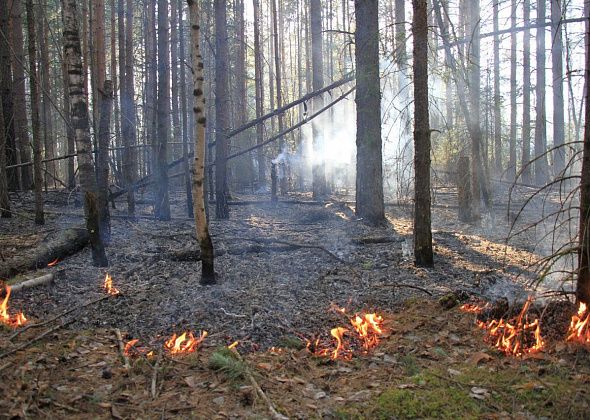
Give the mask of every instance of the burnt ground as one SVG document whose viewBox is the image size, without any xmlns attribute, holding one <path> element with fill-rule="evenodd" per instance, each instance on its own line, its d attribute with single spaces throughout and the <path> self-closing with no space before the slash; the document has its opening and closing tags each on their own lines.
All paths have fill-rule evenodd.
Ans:
<svg viewBox="0 0 590 420">
<path fill-rule="evenodd" d="M 310 336 L 334 322 L 328 311 L 331 304 L 355 310 L 393 310 L 411 296 L 428 297 L 422 288 L 437 297 L 464 289 L 470 294 L 496 297 L 503 294 L 513 297 L 522 291 L 521 283 L 532 277 L 525 267 L 533 256 L 529 251 L 505 247 L 496 224 L 490 241 L 476 232 L 485 230 L 456 222 L 455 209 L 435 208 L 434 233 L 436 260 L 435 269 L 418 269 L 413 266 L 410 213 L 405 207 L 389 207 L 387 226 L 371 227 L 356 219 L 352 210 L 342 200 L 320 205 L 278 203 L 232 206 L 230 221 L 211 220 L 211 233 L 219 256 L 215 259 L 220 284 L 210 288 L 199 285 L 200 261 L 187 261 L 197 246 L 192 220 L 185 218 L 183 196 L 177 195 L 172 198 L 173 221 L 164 222 L 148 219 L 152 211 L 148 196 L 139 198 L 138 220 L 124 219 L 124 202 L 113 212 L 111 244 L 106 248 L 110 264 L 107 270 L 92 267 L 89 248 L 40 272 L 53 271 L 56 275 L 55 285 L 22 291 L 11 303 L 23 308 L 28 316 L 41 320 L 105 294 L 101 283 L 109 272 L 122 295 L 86 308 L 79 314 L 73 328 L 117 327 L 131 336 L 148 342 L 175 331 L 187 329 L 209 331 L 220 344 L 239 340 L 255 349 L 275 346 L 285 334 Z M 82 224 L 82 210 L 66 203 L 72 198 L 64 193 L 49 193 L 47 224 L 40 229 L 23 217 L 30 212 L 32 203 L 28 201 L 16 210 L 21 216 L 1 221 L 5 258 L 10 257 L 10 238 L 23 240 L 12 253 L 30 252 L 35 239 L 50 240 L 57 230 Z M 309 197 L 298 195 L 286 199 L 304 201 Z M 248 196 L 235 199 L 261 200 L 266 198 Z M 388 242 L 370 244 L 375 238 Z M 446 198 L 440 193 L 438 203 Z"/>
<path fill-rule="evenodd" d="M 151 220 L 152 207 L 149 195 L 139 197 L 137 221 L 124 218 L 124 202 L 113 212 L 111 244 L 106 248 L 111 267 L 103 269 L 92 267 L 89 248 L 61 261 L 55 266 L 24 275 L 30 278 L 52 270 L 56 276 L 54 284 L 20 292 L 10 299 L 11 310 L 22 309 L 32 322 L 39 322 L 105 295 L 101 285 L 107 271 L 122 294 L 69 313 L 64 319 L 73 322 L 52 337 L 61 343 L 30 348 L 34 355 L 23 353 L 29 365 L 38 352 L 52 353 L 65 346 L 82 352 L 64 362 L 90 367 L 88 388 L 106 368 L 117 364 L 117 353 L 110 328 L 119 328 L 127 339 L 138 338 L 145 347 L 155 348 L 174 332 L 208 330 L 204 351 L 240 340 L 239 350 L 244 353 L 282 346 L 294 337 L 309 338 L 324 335 L 343 319 L 329 308 L 334 304 L 354 311 L 378 311 L 406 326 L 393 333 L 413 343 L 410 347 L 388 343 L 383 351 L 365 363 L 374 370 L 384 364 L 399 368 L 399 357 L 419 357 L 423 350 L 429 366 L 445 358 L 440 354 L 433 358 L 432 352 L 445 337 L 439 337 L 425 350 L 415 343 L 433 339 L 428 334 L 445 329 L 451 315 L 437 316 L 436 300 L 451 293 L 491 300 L 505 295 L 511 302 L 527 295 L 525 284 L 539 277 L 528 267 L 537 257 L 534 238 L 521 237 L 508 247 L 504 242 L 512 224 L 506 218 L 505 192 L 497 194 L 494 218 L 487 215 L 479 226 L 460 223 L 456 219 L 455 196 L 451 190 L 439 189 L 433 211 L 433 228 L 436 256 L 434 269 L 415 268 L 411 251 L 411 207 L 400 205 L 387 207 L 387 225 L 373 228 L 356 219 L 344 196 L 333 197 L 324 205 L 280 203 L 276 206 L 265 203 L 232 206 L 230 221 L 211 221 L 211 231 L 218 255 L 215 262 L 220 284 L 207 287 L 199 285 L 200 262 L 188 261 L 197 246 L 192 222 L 184 213 L 184 196 L 172 194 L 173 221 L 165 222 Z M 83 224 L 81 209 L 74 206 L 70 195 L 50 191 L 47 202 L 47 224 L 39 229 L 32 221 L 32 196 L 20 196 L 14 219 L 0 221 L 0 241 L 3 259 L 28 253 L 42 240 L 50 240 L 59 230 Z M 288 393 L 301 384 L 306 401 L 299 418 L 315 417 L 336 403 L 365 401 L 380 391 L 351 399 L 342 396 L 327 404 L 319 392 L 338 394 L 332 386 L 335 375 L 353 372 L 356 379 L 346 378 L 347 391 L 380 388 L 360 379 L 360 365 L 317 373 L 317 366 L 300 352 L 280 354 L 281 366 L 293 365 L 290 378 L 273 379 L 262 387 Z M 211 395 L 198 387 L 223 396 L 232 387 L 203 367 L 203 355 L 190 362 L 171 362 L 171 373 L 185 365 L 194 367 L 202 383 L 197 387 L 190 379 L 191 392 L 200 393 L 194 408 L 208 406 L 207 416 L 220 411 L 219 400 L 211 406 Z M 144 396 L 151 369 L 139 366 L 136 373 L 143 395 L 132 394 L 126 382 L 122 405 L 133 405 L 153 418 L 152 405 L 129 401 Z M 52 410 L 71 416 L 89 410 L 86 397 L 67 402 L 56 397 Z M 408 303 L 426 298 L 424 320 L 402 319 Z M 310 388 L 299 361 L 329 384 Z M 107 412 L 116 403 L 101 395 L 92 407 L 116 418 L 120 413 Z M 471 321 L 462 322 L 458 328 L 451 328 L 451 348 L 459 344 L 458 330 L 470 335 Z M 83 363 L 78 360 L 98 350 L 108 360 Z M 0 349 L 15 346 L 5 339 L 9 334 L 0 332 Z M 452 351 L 452 358 L 463 360 L 471 351 Z M 229 398 L 237 405 L 225 414 L 248 407 L 234 397 Z M 246 413 L 268 415 L 262 403 L 257 410 L 246 408 Z M 260 196 L 236 196 L 236 200 L 265 200 Z M 166 413 L 177 394 L 162 393 L 173 400 L 163 405 Z M 295 194 L 285 199 L 305 201 L 310 197 Z M 268 353 L 252 354 L 249 358 L 272 358 Z M 55 369 L 55 363 L 42 360 L 45 369 Z M 538 216 L 534 214 L 520 223 L 529 224 Z M 481 352 L 488 347 L 476 336 Z M 407 367 L 401 370 L 402 377 L 411 375 Z M 298 406 L 304 402 L 295 398 L 289 403 Z M 35 338 L 30 329 L 22 338 Z M 388 383 L 381 373 L 377 384 Z M 22 414 L 22 407 L 17 404 L 11 407 Z M 36 401 L 36 414 L 44 413 Z M 180 375 L 180 383 L 186 382 L 186 375 Z M 121 417 L 132 416 L 133 408 Z M 80 372 L 70 366 L 66 372 Z M 129 374 L 117 370 L 126 380 Z M 418 332 L 427 323 L 430 327 Z"/>
</svg>

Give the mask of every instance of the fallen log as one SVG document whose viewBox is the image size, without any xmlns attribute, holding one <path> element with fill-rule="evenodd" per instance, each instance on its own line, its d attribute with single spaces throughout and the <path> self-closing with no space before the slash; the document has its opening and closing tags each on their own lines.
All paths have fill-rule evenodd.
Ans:
<svg viewBox="0 0 590 420">
<path fill-rule="evenodd" d="M 11 292 L 14 293 L 21 291 L 21 290 L 47 284 L 52 283 L 54 279 L 54 273 L 50 273 L 39 277 L 27 280 L 17 284 L 11 285 Z"/>
<path fill-rule="evenodd" d="M 29 270 L 37 269 L 46 267 L 48 263 L 57 259 L 62 259 L 79 251 L 86 246 L 89 240 L 89 236 L 86 228 L 71 228 L 59 232 L 58 236 L 49 241 L 42 243 L 27 255 L 14 257 L 4 262 L 0 263 L 0 277 L 7 278 L 11 277 Z"/>
</svg>

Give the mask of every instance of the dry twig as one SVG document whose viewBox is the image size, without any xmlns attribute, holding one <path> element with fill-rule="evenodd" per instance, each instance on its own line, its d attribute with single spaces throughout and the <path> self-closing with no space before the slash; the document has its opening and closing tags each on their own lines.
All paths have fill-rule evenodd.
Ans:
<svg viewBox="0 0 590 420">
<path fill-rule="evenodd" d="M 17 352 L 26 348 L 50 334 L 74 322 L 76 320 L 73 318 L 62 323 L 46 331 L 33 339 L 22 344 L 13 349 L 1 354 L 0 355 L 0 359 Z"/>
<path fill-rule="evenodd" d="M 130 369 L 131 365 L 130 364 L 129 359 L 125 353 L 123 339 L 122 341 L 122 336 L 120 331 L 119 328 L 114 328 L 114 330 L 113 330 L 117 340 L 118 346 L 119 351 L 122 359 L 123 360 L 125 369 Z"/>
</svg>

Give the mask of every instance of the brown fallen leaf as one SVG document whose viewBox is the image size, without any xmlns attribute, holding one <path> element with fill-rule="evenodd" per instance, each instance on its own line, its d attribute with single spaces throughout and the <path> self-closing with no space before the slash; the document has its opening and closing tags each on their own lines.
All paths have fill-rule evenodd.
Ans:
<svg viewBox="0 0 590 420">
<path fill-rule="evenodd" d="M 476 352 L 471 355 L 467 360 L 468 363 L 476 366 L 477 365 L 481 362 L 485 362 L 489 361 L 493 359 L 493 357 L 486 353 L 482 352 Z"/>
</svg>

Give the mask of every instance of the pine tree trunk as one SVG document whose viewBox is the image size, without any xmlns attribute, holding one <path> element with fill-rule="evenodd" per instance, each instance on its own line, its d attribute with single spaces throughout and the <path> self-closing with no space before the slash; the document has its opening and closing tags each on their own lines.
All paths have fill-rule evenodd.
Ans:
<svg viewBox="0 0 590 420">
<path fill-rule="evenodd" d="M 494 158 L 495 174 L 502 174 L 502 134 L 501 111 L 500 78 L 500 60 L 499 56 L 500 44 L 499 37 L 496 33 L 493 38 L 494 72 Z M 494 32 L 497 32 L 499 28 L 499 11 L 499 0 L 493 0 L 493 28 Z"/>
<path fill-rule="evenodd" d="M 356 31 L 355 35 L 356 77 L 356 100 L 357 122 L 356 139 L 357 153 L 356 166 L 357 170 L 356 181 L 356 215 L 375 225 L 384 221 L 384 211 L 382 163 L 381 116 L 381 100 L 379 70 L 379 21 L 378 0 L 355 0 Z"/>
<path fill-rule="evenodd" d="M 111 80 L 105 80 L 103 88 L 99 92 L 102 96 L 100 102 L 101 105 L 98 138 L 97 173 L 99 217 L 100 221 L 100 231 L 103 242 L 107 244 L 110 242 L 111 236 L 110 216 L 108 204 L 109 171 L 108 152 L 110 137 L 110 122 L 113 98 L 113 86 Z"/>
<path fill-rule="evenodd" d="M 14 51 L 13 69 L 14 81 L 14 107 L 15 131 L 16 137 L 15 142 L 19 152 L 17 159 L 17 163 L 31 162 L 30 143 L 29 138 L 25 88 L 26 80 L 24 70 L 25 63 L 23 33 L 22 22 L 22 0 L 11 0 L 11 41 Z M 17 169 L 17 174 L 19 181 L 19 186 L 23 189 L 29 190 L 32 186 L 32 175 L 30 166 L 25 166 Z"/>
<path fill-rule="evenodd" d="M 263 53 L 261 44 L 259 0 L 253 0 L 254 51 L 255 79 L 255 96 L 256 118 L 260 118 L 263 114 L 264 94 L 263 66 L 262 55 Z M 258 188 L 263 188 L 266 183 L 266 172 L 264 148 L 260 146 L 257 150 L 258 178 Z M 264 126 L 262 122 L 256 125 L 256 132 L 257 144 L 263 143 L 263 132 Z"/>
<path fill-rule="evenodd" d="M 517 125 L 517 82 L 516 78 L 517 74 L 517 35 L 515 29 L 516 29 L 517 15 L 517 0 L 511 0 L 511 25 L 512 31 L 510 37 L 511 41 L 510 58 L 510 131 L 509 160 L 507 172 L 508 179 L 512 181 L 516 180 L 516 147 Z"/>
<path fill-rule="evenodd" d="M 13 92 L 13 81 L 11 63 L 11 48 L 8 37 L 4 36 L 0 36 L 0 98 L 2 102 L 4 126 L 4 133 L 6 165 L 13 165 L 17 163 L 15 137 Z M 8 1 L 2 0 L 0 3 L 0 28 L 9 28 L 9 20 Z M 16 169 L 8 169 L 6 175 L 8 188 L 16 191 L 19 187 Z"/>
<path fill-rule="evenodd" d="M 157 120 L 157 129 L 156 174 L 157 183 L 156 188 L 155 217 L 161 220 L 170 220 L 170 209 L 168 185 L 167 159 L 168 151 L 168 143 L 170 132 L 170 84 L 169 53 L 168 0 L 158 0 L 158 71 Z"/>
<path fill-rule="evenodd" d="M 323 58 L 322 24 L 320 0 L 310 0 L 309 9 L 311 32 L 311 43 L 313 91 L 320 89 L 324 86 L 323 69 L 324 71 Z M 326 181 L 324 151 L 324 135 L 322 126 L 316 118 L 312 122 L 313 145 L 312 182 L 313 198 L 316 200 L 321 199 L 326 193 Z M 314 112 L 322 108 L 324 104 L 323 95 L 318 95 L 312 102 Z"/>
<path fill-rule="evenodd" d="M 214 259 L 214 251 L 212 241 L 208 231 L 208 226 L 205 208 L 204 180 L 205 172 L 205 131 L 206 125 L 204 91 L 203 93 L 204 65 L 200 50 L 200 29 L 198 0 L 188 0 L 192 37 L 192 68 L 195 103 L 194 112 L 197 125 L 196 134 L 194 138 L 195 148 L 195 158 L 193 170 L 193 180 L 192 187 L 194 212 L 197 236 L 201 252 L 202 269 L 201 284 L 215 284 Z"/>
<path fill-rule="evenodd" d="M 29 66 L 29 79 L 31 102 L 31 119 L 33 143 L 33 166 L 35 201 L 35 223 L 38 225 L 44 225 L 44 217 L 42 187 L 43 179 L 41 163 L 42 156 L 41 151 L 40 118 L 39 112 L 40 106 L 39 83 L 37 65 L 35 18 L 33 0 L 26 0 L 28 44 Z"/>
<path fill-rule="evenodd" d="M 64 57 L 67 63 L 67 69 L 69 80 L 69 89 L 71 108 L 71 120 L 74 128 L 81 188 L 84 198 L 84 206 L 87 228 L 90 238 L 93 261 L 96 266 L 107 266 L 108 262 L 100 235 L 99 212 L 97 193 L 97 187 L 92 156 L 92 147 L 90 136 L 87 99 L 84 94 L 84 76 L 82 63 L 80 38 L 76 7 L 76 0 L 61 0 L 62 6 Z"/>
<path fill-rule="evenodd" d="M 7 178 L 6 171 L 7 160 L 6 159 L 6 137 L 4 120 L 3 107 L 2 101 L 0 101 L 0 218 L 8 218 L 12 217 L 10 199 L 9 199 Z"/>
<path fill-rule="evenodd" d="M 182 135 L 179 114 L 179 96 L 178 45 L 178 9 L 177 1 L 171 0 L 170 3 L 170 58 L 171 80 L 171 111 L 172 131 L 171 131 L 173 142 L 178 143 L 180 140 Z M 179 150 L 181 150 L 177 144 L 173 144 L 171 155 L 174 160 L 180 155 Z"/>
<path fill-rule="evenodd" d="M 471 122 L 470 134 L 471 133 L 471 164 L 472 210 L 472 216 L 476 219 L 480 219 L 482 188 L 482 173 L 481 169 L 482 163 L 481 149 L 482 135 L 480 124 L 480 81 L 481 77 L 480 64 L 480 39 L 479 0 L 471 0 L 468 5 L 469 15 L 470 45 L 469 52 L 469 69 L 468 67 L 469 82 Z"/>
<path fill-rule="evenodd" d="M 545 91 L 546 87 L 545 62 L 545 27 L 538 27 L 536 37 L 537 48 L 536 55 L 536 71 L 537 75 L 536 86 L 536 111 L 535 134 L 535 162 L 534 166 L 535 172 L 535 181 L 536 185 L 544 185 L 548 179 L 548 172 L 547 159 L 545 154 L 546 148 L 546 128 Z M 537 5 L 537 24 L 545 23 L 545 15 L 546 11 L 545 0 L 538 0 Z"/>
<path fill-rule="evenodd" d="M 66 146 L 68 155 L 73 155 L 75 152 L 75 134 L 72 125 L 70 115 L 71 115 L 71 111 L 68 82 L 69 84 L 69 78 L 67 72 L 67 66 L 64 60 L 62 63 L 63 93 L 63 110 L 64 120 L 66 127 Z M 75 164 L 75 157 L 71 156 L 67 161 L 67 181 L 68 189 L 72 190 L 76 187 Z M 39 171 L 41 171 L 41 163 L 39 163 Z M 41 149 L 39 149 L 40 154 Z"/>
<path fill-rule="evenodd" d="M 557 148 L 553 151 L 553 170 L 556 177 L 562 176 L 565 166 L 565 150 L 563 147 L 565 140 L 564 117 L 563 72 L 563 48 L 562 29 L 560 22 L 562 17 L 561 0 L 551 0 L 552 38 L 552 68 L 553 110 L 553 146 Z"/>
<path fill-rule="evenodd" d="M 525 28 L 523 35 L 523 116 L 522 139 L 521 175 L 522 182 L 526 184 L 531 184 L 530 152 L 530 131 L 531 127 L 530 116 L 530 93 L 531 87 L 530 75 L 531 71 L 530 56 L 530 0 L 523 0 L 523 24 Z"/>
<path fill-rule="evenodd" d="M 53 127 L 52 107 L 51 98 L 51 82 L 49 52 L 48 40 L 49 38 L 49 29 L 47 19 L 42 18 L 41 22 L 39 22 L 40 29 L 40 51 L 41 65 L 40 69 L 42 82 L 42 116 L 44 137 L 44 155 L 45 159 L 51 159 L 55 157 L 55 137 Z M 46 174 L 45 181 L 46 189 L 49 182 L 55 189 L 56 185 L 55 178 L 57 176 L 56 169 L 56 163 L 53 161 L 46 164 L 46 169 L 49 175 Z M 45 0 L 43 0 L 41 8 L 42 16 L 46 13 L 47 7 Z"/>
<path fill-rule="evenodd" d="M 186 39 L 184 33 L 183 8 L 183 0 L 178 0 L 178 11 L 179 33 L 180 44 L 179 47 L 180 69 L 180 98 L 182 122 L 182 152 L 184 161 L 183 165 L 185 176 L 185 186 L 187 211 L 188 217 L 192 218 L 194 216 L 192 190 L 192 186 L 189 160 L 188 155 L 188 126 L 187 103 L 186 68 Z"/>
<path fill-rule="evenodd" d="M 214 0 L 215 16 L 216 44 L 215 67 L 215 105 L 216 131 L 215 161 L 216 217 L 219 219 L 229 219 L 229 208 L 227 204 L 227 162 L 226 158 L 227 154 L 226 134 L 229 128 L 229 95 L 228 76 L 229 58 L 227 34 L 226 2 L 219 0 Z"/>
<path fill-rule="evenodd" d="M 157 135 L 157 121 L 156 117 L 157 101 L 157 62 L 156 39 L 156 25 L 155 2 L 150 0 L 147 5 L 146 22 L 145 30 L 146 34 L 145 48 L 147 57 L 152 57 L 146 63 L 146 108 L 145 112 L 146 118 L 146 141 L 150 148 L 151 152 L 151 159 L 149 159 L 151 167 L 149 172 L 153 172 L 157 177 L 157 152 L 158 148 Z"/>
<path fill-rule="evenodd" d="M 590 25 L 586 21 L 586 37 L 585 78 L 586 80 L 584 93 L 585 97 L 585 125 L 584 130 L 582 168 L 581 172 L 580 193 L 580 216 L 579 237 L 578 260 L 578 274 L 576 292 L 577 299 L 585 304 L 590 306 L 590 82 L 590 41 Z M 585 9 L 585 17 L 590 20 L 590 13 Z"/>
<path fill-rule="evenodd" d="M 414 133 L 415 197 L 414 220 L 414 253 L 416 266 L 433 266 L 433 256 L 431 222 L 430 170 L 430 152 L 431 148 L 429 116 L 428 91 L 428 33 L 427 0 L 413 0 L 413 27 L 414 87 Z"/>
<path fill-rule="evenodd" d="M 125 109 L 121 111 L 124 113 L 127 123 L 126 132 L 123 141 L 124 148 L 123 153 L 123 176 L 125 180 L 125 185 L 129 186 L 134 184 L 137 175 L 136 130 L 135 94 L 134 73 L 133 18 L 133 0 L 126 0 L 126 6 L 125 17 L 126 17 L 125 28 Z M 134 216 L 135 212 L 135 199 L 133 189 L 129 188 L 127 195 L 128 216 Z"/>
<path fill-rule="evenodd" d="M 281 108 L 283 104 L 282 95 L 281 60 L 279 41 L 279 36 L 277 6 L 277 0 L 271 0 L 272 17 L 273 27 L 274 58 L 276 89 L 276 108 Z M 287 184 L 286 169 L 287 161 L 283 160 L 279 162 L 280 180 L 280 189 L 281 195 L 285 195 L 288 189 Z M 281 132 L 284 130 L 284 114 L 278 114 L 278 131 Z M 285 148 L 284 137 L 279 139 L 279 153 L 284 154 L 289 153 Z"/>
</svg>

